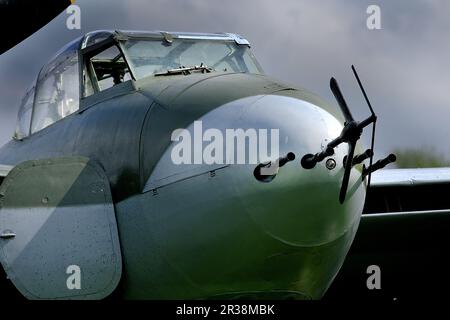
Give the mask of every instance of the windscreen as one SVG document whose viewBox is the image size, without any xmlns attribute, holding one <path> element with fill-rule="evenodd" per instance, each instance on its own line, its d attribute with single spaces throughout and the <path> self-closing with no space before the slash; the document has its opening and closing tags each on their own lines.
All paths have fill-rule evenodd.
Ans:
<svg viewBox="0 0 450 320">
<path fill-rule="evenodd" d="M 180 39 L 174 39 L 171 44 L 166 41 L 146 39 L 129 39 L 124 44 L 124 48 L 127 58 L 133 69 L 136 79 L 138 79 L 173 69 L 185 67 L 186 68 L 203 65 L 208 67 L 217 72 L 248 73 L 261 74 L 262 71 L 248 46 L 244 45 L 239 45 L 232 41 L 204 40 Z"/>
</svg>

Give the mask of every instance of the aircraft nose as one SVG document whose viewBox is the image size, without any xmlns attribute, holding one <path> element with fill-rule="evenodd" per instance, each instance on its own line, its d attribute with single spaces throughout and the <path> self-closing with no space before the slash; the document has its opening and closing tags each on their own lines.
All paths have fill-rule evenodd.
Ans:
<svg viewBox="0 0 450 320">
<path fill-rule="evenodd" d="M 331 140 L 339 135 L 343 127 L 342 123 L 324 109 L 307 102 L 289 97 L 270 95 L 259 98 L 239 111 L 235 110 L 235 126 L 249 129 L 266 130 L 278 130 L 279 156 L 286 158 L 295 155 L 295 160 L 287 163 L 278 169 L 278 173 L 266 182 L 262 182 L 255 178 L 250 181 L 248 171 L 253 169 L 255 165 L 240 166 L 233 178 L 235 187 L 246 212 L 266 233 L 279 240 L 295 246 L 316 246 L 331 242 L 346 233 L 358 220 L 361 213 L 365 195 L 360 172 L 353 168 L 347 201 L 342 206 L 338 199 L 343 171 L 343 159 L 347 153 L 347 145 L 342 145 L 335 149 L 335 154 L 327 158 L 311 170 L 304 169 L 299 163 L 304 154 L 319 152 Z M 259 153 L 259 163 L 266 162 L 264 151 Z M 273 147 L 268 143 L 267 148 L 273 151 Z M 225 116 L 221 116 L 222 122 L 226 123 Z M 272 155 L 267 157 L 274 161 L 275 157 Z M 264 148 L 264 141 L 259 147 Z M 260 139 L 270 141 L 260 136 Z"/>
<path fill-rule="evenodd" d="M 216 109 L 207 114 L 187 128 L 173 134 L 174 145 L 170 148 L 159 162 L 146 186 L 146 190 L 156 189 L 168 183 L 176 183 L 206 173 L 221 175 L 226 172 L 227 179 L 221 180 L 221 186 L 216 185 L 217 191 L 207 188 L 206 192 L 192 197 L 209 197 L 208 202 L 217 199 L 223 211 L 232 207 L 223 199 L 239 200 L 239 209 L 267 234 L 285 243 L 296 246 L 316 246 L 331 242 L 346 233 L 358 220 L 362 210 L 365 194 L 360 172 L 353 168 L 346 203 L 340 204 L 338 198 L 341 180 L 343 175 L 343 159 L 347 152 L 347 145 L 343 144 L 337 147 L 334 155 L 317 164 L 315 168 L 307 170 L 301 166 L 300 161 L 303 155 L 316 152 L 325 147 L 328 142 L 339 135 L 343 127 L 342 123 L 322 108 L 305 101 L 290 97 L 274 95 L 249 97 L 231 102 Z M 284 158 L 283 164 L 274 175 L 264 179 L 257 178 L 257 167 L 280 158 Z M 189 144 L 180 146 L 190 140 Z M 216 192 L 223 193 L 219 197 Z"/>
<path fill-rule="evenodd" d="M 348 150 L 345 144 L 338 146 L 335 153 L 308 171 L 299 164 L 303 155 L 320 151 L 332 139 L 338 136 L 343 127 L 342 123 L 322 108 L 296 98 L 274 95 L 264 95 L 236 100 L 211 111 L 186 128 L 174 131 L 172 135 L 173 142 L 158 162 L 144 188 L 139 205 L 144 213 L 136 212 L 133 219 L 141 221 L 139 239 L 151 247 L 159 247 L 165 261 L 182 273 L 189 283 L 203 289 L 200 297 L 235 292 L 265 292 L 269 290 L 284 290 L 308 297 L 320 297 L 328 286 L 341 265 L 355 233 L 364 202 L 365 190 L 360 170 L 352 169 L 346 201 L 341 205 L 339 201 L 339 192 L 343 171 L 343 159 Z M 272 177 L 266 180 L 256 179 L 255 167 L 284 156 L 286 163 Z M 198 293 L 180 291 L 179 297 L 199 297 Z M 145 261 L 151 269 L 160 264 L 149 258 Z M 146 276 L 136 271 L 144 282 Z M 159 291 L 152 286 L 155 296 Z M 240 137 L 244 144 L 237 143 Z"/>
</svg>

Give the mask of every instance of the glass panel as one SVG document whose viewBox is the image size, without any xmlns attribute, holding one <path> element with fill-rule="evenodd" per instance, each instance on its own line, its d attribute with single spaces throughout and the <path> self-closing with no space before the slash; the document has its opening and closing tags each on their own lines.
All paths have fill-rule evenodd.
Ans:
<svg viewBox="0 0 450 320">
<path fill-rule="evenodd" d="M 30 131 L 31 117 L 35 90 L 33 88 L 28 91 L 24 97 L 22 105 L 19 110 L 16 129 L 14 136 L 14 138 L 18 139 L 22 139 L 28 136 Z"/>
<path fill-rule="evenodd" d="M 200 66 L 202 63 L 216 71 L 221 72 L 242 72 L 259 74 L 263 73 L 251 52 L 248 46 L 238 45 L 233 41 L 202 40 L 182 39 L 174 39 L 172 45 L 160 40 L 136 39 L 130 39 L 125 42 L 124 46 L 129 62 L 133 67 L 137 79 L 157 73 L 180 67 L 187 67 Z"/>
<path fill-rule="evenodd" d="M 67 59 L 58 65 L 56 65 L 46 74 L 40 76 L 37 86 L 37 92 L 32 123 L 32 133 L 42 129 L 67 116 L 78 110 L 79 106 L 79 87 L 78 58 L 76 54 L 74 57 Z"/>
<path fill-rule="evenodd" d="M 90 62 L 95 73 L 95 77 L 100 91 L 105 90 L 123 82 L 130 80 L 131 76 L 123 56 L 117 46 L 113 45 L 90 59 Z M 85 82 L 86 88 L 86 97 L 92 92 L 89 89 L 89 81 Z"/>
</svg>

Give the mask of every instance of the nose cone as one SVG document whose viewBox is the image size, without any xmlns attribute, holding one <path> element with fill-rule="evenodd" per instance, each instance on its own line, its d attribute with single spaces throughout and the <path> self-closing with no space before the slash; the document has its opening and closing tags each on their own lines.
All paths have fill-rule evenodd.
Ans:
<svg viewBox="0 0 450 320">
<path fill-rule="evenodd" d="M 333 156 L 327 158 L 310 171 L 301 167 L 300 162 L 303 155 L 320 151 L 330 141 L 339 135 L 343 127 L 337 119 L 325 110 L 308 102 L 294 98 L 275 95 L 255 96 L 237 100 L 222 106 L 207 114 L 188 128 L 192 142 L 191 164 L 174 164 L 174 147 L 168 150 L 159 163 L 146 187 L 147 190 L 158 188 L 164 181 L 171 182 L 214 170 L 227 169 L 229 178 L 221 191 L 230 190 L 239 201 L 243 215 L 248 215 L 252 221 L 270 236 L 293 246 L 316 246 L 331 242 L 346 233 L 358 220 L 362 210 L 365 193 L 360 172 L 354 169 L 352 173 L 350 185 L 346 202 L 342 206 L 338 200 L 340 185 L 343 174 L 343 159 L 347 152 L 347 145 L 343 144 L 336 148 Z M 276 160 L 279 156 L 284 156 L 290 153 L 295 154 L 296 158 L 279 169 L 274 179 L 267 183 L 259 181 L 254 177 L 254 170 L 258 164 Z M 208 148 L 208 142 L 203 141 L 200 147 L 198 143 L 199 136 L 205 138 L 210 129 L 221 132 L 223 139 L 222 160 L 212 164 L 206 157 L 205 152 Z M 230 145 L 228 130 L 242 129 L 246 134 L 245 147 L 245 161 L 238 154 L 240 147 L 236 145 L 230 150 L 226 147 Z M 222 205 L 226 208 L 227 204 L 223 201 Z M 210 137 L 209 141 L 217 140 Z M 208 197 L 208 194 L 198 195 Z"/>
<path fill-rule="evenodd" d="M 145 187 L 140 203 L 143 213 L 135 213 L 135 219 L 144 231 L 138 237 L 146 246 L 159 248 L 162 259 L 144 258 L 149 270 L 157 269 L 168 278 L 173 272 L 182 275 L 167 293 L 167 281 L 160 277 L 161 284 L 148 283 L 154 297 L 200 298 L 239 292 L 273 292 L 283 294 L 295 293 L 299 296 L 318 298 L 324 293 L 342 264 L 355 233 L 364 202 L 365 186 L 362 182 L 360 169 L 353 168 L 346 200 L 342 206 L 338 199 L 343 170 L 343 159 L 347 152 L 346 144 L 337 147 L 330 163 L 334 161 L 336 166 L 326 165 L 328 158 L 309 171 L 299 164 L 303 155 L 320 151 L 332 139 L 338 136 L 343 126 L 337 119 L 320 107 L 296 98 L 274 95 L 264 95 L 239 99 L 216 108 L 182 131 L 173 135 L 174 141 L 159 161 Z M 261 182 L 255 178 L 254 172 L 258 164 L 274 160 L 291 152 L 295 154 L 295 160 L 285 164 L 269 182 Z M 246 144 L 230 148 L 227 133 L 229 129 L 247 132 Z M 146 284 L 146 273 L 130 267 L 131 276 Z M 180 150 L 180 143 L 184 141 L 191 147 Z M 238 154 L 241 149 L 245 150 L 245 162 Z M 254 163 L 251 155 L 257 152 L 258 156 Z M 278 145 L 271 140 L 274 131 Z M 190 159 L 189 163 L 180 163 L 180 159 Z M 167 261 L 167 265 L 161 269 L 161 261 Z"/>
<path fill-rule="evenodd" d="M 304 154 L 320 152 L 332 138 L 339 136 L 343 126 L 336 118 L 323 109 L 307 102 L 288 97 L 269 95 L 261 98 L 246 108 L 239 118 L 239 125 L 249 128 L 272 128 L 279 129 L 279 152 L 282 157 L 292 151 L 296 156 L 296 161 L 288 163 L 280 169 L 274 180 L 268 183 L 262 183 L 258 181 L 246 181 L 244 172 L 234 175 L 235 183 L 247 213 L 263 230 L 275 238 L 294 246 L 318 246 L 334 241 L 351 229 L 361 214 L 365 195 L 360 172 L 354 168 L 347 200 L 342 206 L 337 199 L 344 170 L 343 159 L 348 149 L 346 143 L 337 147 L 334 155 L 325 159 L 314 168 L 306 171 L 299 163 Z"/>
</svg>

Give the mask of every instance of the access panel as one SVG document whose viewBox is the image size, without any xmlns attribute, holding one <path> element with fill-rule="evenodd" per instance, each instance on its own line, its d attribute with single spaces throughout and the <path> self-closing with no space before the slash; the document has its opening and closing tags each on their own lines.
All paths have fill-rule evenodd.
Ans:
<svg viewBox="0 0 450 320">
<path fill-rule="evenodd" d="M 73 157 L 43 160 L 27 161 L 17 166 L 9 173 L 0 187 L 0 260 L 9 278 L 20 292 L 29 299 L 99 299 L 107 296 L 114 291 L 121 277 L 122 262 L 115 213 L 108 180 L 102 168 L 94 162 L 86 158 Z"/>
</svg>

